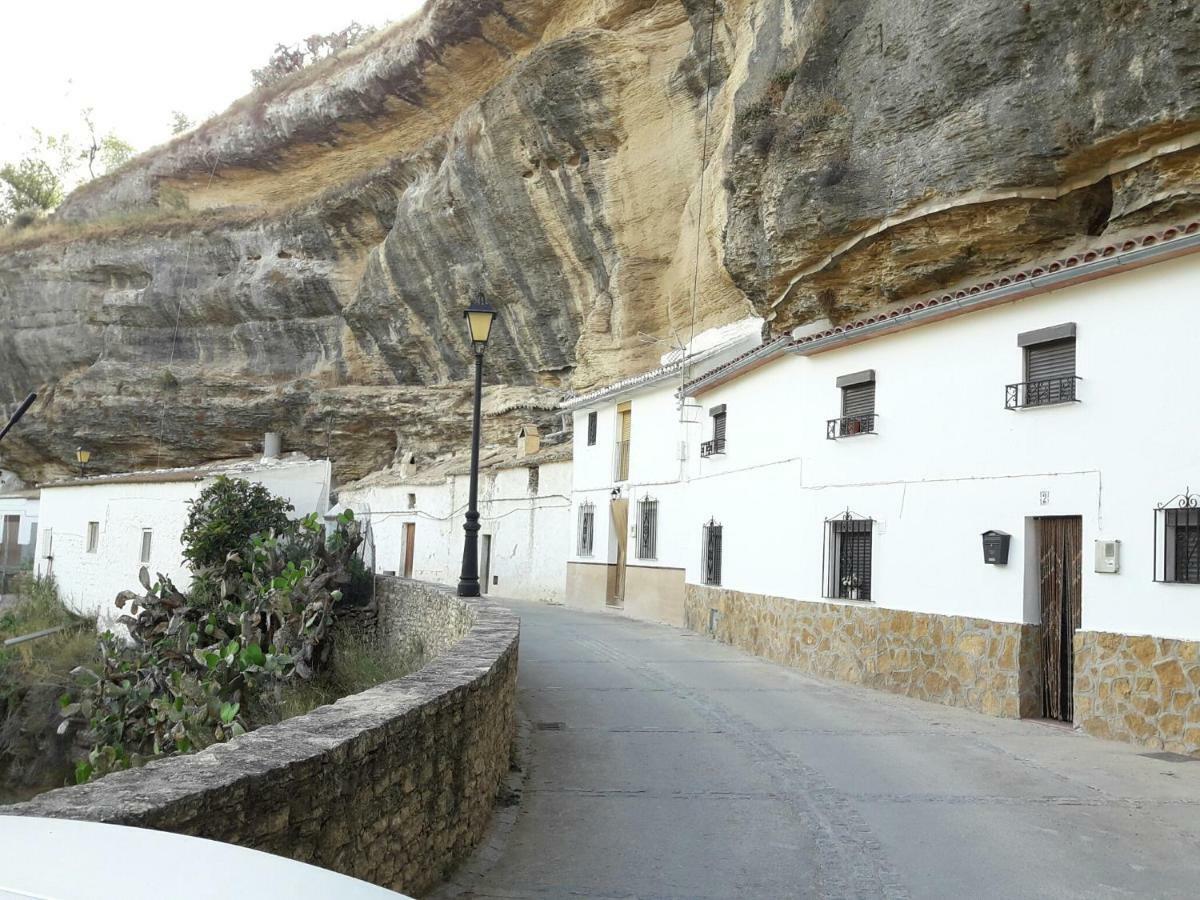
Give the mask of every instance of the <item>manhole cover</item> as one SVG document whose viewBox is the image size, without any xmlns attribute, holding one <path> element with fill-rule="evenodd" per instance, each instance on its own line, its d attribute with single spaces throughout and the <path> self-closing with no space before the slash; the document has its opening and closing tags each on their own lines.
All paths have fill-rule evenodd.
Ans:
<svg viewBox="0 0 1200 900">
<path fill-rule="evenodd" d="M 1200 762 L 1200 757 L 1191 756 L 1172 752 L 1156 752 L 1152 753 L 1138 754 L 1144 757 L 1162 761 L 1179 763 L 1190 762 Z"/>
<path fill-rule="evenodd" d="M 564 722 L 536 722 L 536 730 L 547 731 L 559 731 L 564 730 L 565 726 Z"/>
</svg>

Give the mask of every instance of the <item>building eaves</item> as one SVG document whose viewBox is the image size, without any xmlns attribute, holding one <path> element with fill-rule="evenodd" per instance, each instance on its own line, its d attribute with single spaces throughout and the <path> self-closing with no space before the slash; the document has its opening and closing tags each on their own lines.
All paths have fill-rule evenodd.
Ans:
<svg viewBox="0 0 1200 900">
<path fill-rule="evenodd" d="M 793 339 L 786 334 L 760 345 L 684 384 L 678 393 L 680 397 L 692 396 L 713 388 L 730 380 L 743 372 L 763 364 L 784 352 L 792 345 Z"/>
<path fill-rule="evenodd" d="M 40 485 L 43 490 L 66 487 L 93 486 L 116 484 L 151 484 L 192 482 L 223 475 L 234 475 L 290 468 L 310 464 L 313 460 L 302 454 L 293 454 L 270 461 L 264 461 L 258 458 L 249 458 L 222 461 L 193 467 L 151 470 L 136 472 L 69 478 Z"/>
<path fill-rule="evenodd" d="M 897 309 L 793 339 L 789 351 L 803 355 L 815 353 L 1005 302 L 1009 302 L 1177 257 L 1200 249 L 1200 220 L 1169 227 L 1154 232 L 1116 241 L 909 304 Z"/>
</svg>

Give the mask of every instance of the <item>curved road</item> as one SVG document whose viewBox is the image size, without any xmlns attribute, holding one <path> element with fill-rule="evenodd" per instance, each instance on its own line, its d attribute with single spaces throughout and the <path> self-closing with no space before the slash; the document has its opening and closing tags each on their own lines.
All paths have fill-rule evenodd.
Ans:
<svg viewBox="0 0 1200 900">
<path fill-rule="evenodd" d="M 513 602 L 522 619 L 519 701 L 531 725 L 523 763 L 527 773 L 517 814 L 439 895 L 481 898 L 750 898 L 1197 897 L 1200 891 L 1200 763 L 1150 759 L 1140 748 L 1083 737 L 1057 725 L 1000 719 L 806 677 L 683 630 L 541 605 Z"/>
</svg>

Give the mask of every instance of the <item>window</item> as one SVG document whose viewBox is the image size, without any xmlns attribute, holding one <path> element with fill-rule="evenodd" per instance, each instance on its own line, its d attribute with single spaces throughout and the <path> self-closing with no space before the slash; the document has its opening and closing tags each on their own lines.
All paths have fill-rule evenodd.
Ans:
<svg viewBox="0 0 1200 900">
<path fill-rule="evenodd" d="M 528 494 L 535 495 L 539 492 L 540 474 L 540 470 L 538 466 L 531 466 L 527 468 L 528 475 L 527 488 Z"/>
<path fill-rule="evenodd" d="M 1018 345 L 1024 352 L 1024 381 L 1006 386 L 1006 408 L 1015 409 L 1077 401 L 1076 350 L 1075 323 L 1065 323 L 1061 325 L 1018 334 Z"/>
<path fill-rule="evenodd" d="M 596 444 L 597 436 L 597 427 L 598 413 L 594 411 L 587 414 L 587 446 L 593 446 Z"/>
<path fill-rule="evenodd" d="M 713 520 L 702 527 L 702 563 L 701 570 L 704 584 L 716 586 L 721 585 L 722 553 L 722 526 Z"/>
<path fill-rule="evenodd" d="M 836 382 L 837 386 L 841 391 L 841 416 L 827 421 L 827 438 L 832 439 L 875 433 L 875 370 L 865 370 L 839 377 Z"/>
<path fill-rule="evenodd" d="M 152 529 L 142 529 L 142 536 L 140 554 L 140 562 L 144 564 L 148 564 L 151 558 L 152 538 Z"/>
<path fill-rule="evenodd" d="M 644 498 L 638 502 L 638 513 L 637 558 L 642 559 L 656 559 L 657 531 L 657 514 L 658 500 Z"/>
<path fill-rule="evenodd" d="M 726 407 L 724 403 L 709 410 L 712 421 L 712 439 L 701 444 L 701 457 L 707 457 L 724 453 L 726 441 Z"/>
<path fill-rule="evenodd" d="M 627 402 L 619 405 L 617 409 L 618 423 L 617 440 L 615 456 L 614 477 L 615 481 L 625 481 L 629 479 L 631 435 L 631 404 Z"/>
<path fill-rule="evenodd" d="M 577 555 L 584 557 L 589 557 L 593 556 L 595 509 L 594 504 L 590 502 L 585 502 L 580 505 L 577 535 L 578 542 L 577 547 Z"/>
<path fill-rule="evenodd" d="M 411 510 L 416 509 L 417 501 L 416 494 L 411 492 L 406 495 L 407 503 L 407 509 Z"/>
<path fill-rule="evenodd" d="M 859 517 L 848 511 L 842 515 L 826 521 L 823 569 L 824 573 L 823 597 L 856 600 L 870 600 L 872 587 L 872 552 L 873 520 Z"/>
<path fill-rule="evenodd" d="M 1171 583 L 1200 584 L 1200 498 L 1187 492 L 1156 508 L 1154 541 L 1155 549 L 1155 581 Z"/>
<path fill-rule="evenodd" d="M 99 533 L 99 522 L 89 522 L 87 525 L 86 548 L 86 552 L 91 553 L 96 553 L 98 549 Z"/>
</svg>

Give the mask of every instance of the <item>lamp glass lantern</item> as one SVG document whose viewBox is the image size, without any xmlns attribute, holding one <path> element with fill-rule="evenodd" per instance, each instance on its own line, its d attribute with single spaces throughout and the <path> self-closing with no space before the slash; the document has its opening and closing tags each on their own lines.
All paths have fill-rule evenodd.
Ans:
<svg viewBox="0 0 1200 900">
<path fill-rule="evenodd" d="M 469 334 L 477 354 L 481 354 L 485 348 L 490 336 L 493 323 L 497 313 L 495 309 L 483 300 L 475 300 L 464 312 L 464 316 L 467 321 Z"/>
<path fill-rule="evenodd" d="M 76 450 L 76 457 L 77 461 L 81 466 L 85 466 L 90 460 L 91 452 L 81 447 Z"/>
</svg>

